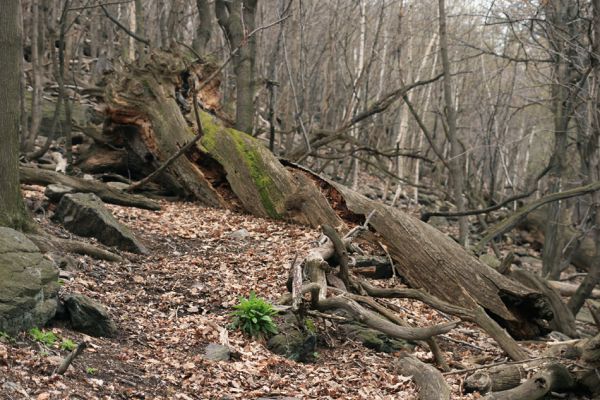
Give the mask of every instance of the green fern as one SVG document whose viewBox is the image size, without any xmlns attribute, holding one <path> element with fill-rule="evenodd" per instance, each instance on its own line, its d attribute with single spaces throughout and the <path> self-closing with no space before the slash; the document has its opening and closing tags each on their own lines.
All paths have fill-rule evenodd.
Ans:
<svg viewBox="0 0 600 400">
<path fill-rule="evenodd" d="M 233 307 L 237 310 L 232 313 L 234 319 L 232 325 L 233 329 L 240 329 L 245 333 L 253 337 L 265 337 L 271 334 L 277 334 L 277 328 L 272 318 L 277 312 L 270 303 L 261 298 L 257 297 L 255 293 L 251 292 L 249 298 L 240 297 L 239 303 Z"/>
</svg>

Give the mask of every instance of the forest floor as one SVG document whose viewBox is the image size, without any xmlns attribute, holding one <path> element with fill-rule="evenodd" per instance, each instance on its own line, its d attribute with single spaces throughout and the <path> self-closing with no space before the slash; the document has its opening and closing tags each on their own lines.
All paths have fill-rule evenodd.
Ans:
<svg viewBox="0 0 600 400">
<path fill-rule="evenodd" d="M 290 264 L 296 255 L 303 257 L 321 235 L 317 230 L 182 202 L 162 202 L 162 210 L 157 212 L 109 205 L 117 218 L 132 229 L 149 249 L 149 254 L 144 256 L 127 254 L 128 261 L 121 263 L 99 261 L 83 256 L 74 257 L 75 266 L 62 284 L 61 293 L 79 292 L 99 301 L 108 308 L 119 328 L 117 337 L 110 339 L 90 337 L 72 330 L 58 322 L 47 328 L 61 338 L 87 342 L 88 346 L 62 377 L 51 374 L 68 352 L 60 349 L 58 344 L 46 346 L 34 341 L 27 332 L 15 338 L 0 339 L 0 399 L 216 399 L 274 397 L 294 397 L 308 399 L 416 399 L 416 390 L 410 378 L 397 375 L 392 366 L 397 354 L 378 353 L 344 337 L 331 321 L 317 320 L 317 325 L 324 340 L 319 344 L 316 362 L 307 364 L 295 362 L 270 353 L 263 342 L 245 336 L 237 331 L 229 331 L 230 344 L 240 357 L 231 361 L 209 361 L 202 357 L 206 344 L 219 342 L 219 329 L 230 326 L 232 307 L 251 291 L 273 302 L 286 292 L 285 284 Z M 458 327 L 440 338 L 438 343 L 452 368 L 471 368 L 488 363 L 506 361 L 505 357 L 493 341 L 472 324 L 462 323 Z M 407 300 L 394 300 L 405 312 L 402 317 L 418 327 L 448 321 L 446 317 L 419 303 Z M 452 388 L 452 399 L 474 399 L 480 395 L 461 395 L 461 385 L 465 374 L 449 374 L 445 377 Z M 46 231 L 61 237 L 73 236 L 41 215 L 37 218 Z M 423 361 L 432 362 L 432 356 L 427 348 L 417 347 L 414 354 Z M 538 357 L 545 345 L 523 344 L 533 358 Z M 24 192 L 28 198 L 41 198 L 43 188 Z M 247 236 L 231 234 L 241 229 L 247 230 Z"/>
</svg>

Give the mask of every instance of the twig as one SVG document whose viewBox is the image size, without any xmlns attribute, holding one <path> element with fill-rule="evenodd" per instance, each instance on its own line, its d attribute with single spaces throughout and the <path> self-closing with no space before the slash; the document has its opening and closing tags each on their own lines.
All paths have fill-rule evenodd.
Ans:
<svg viewBox="0 0 600 400">
<path fill-rule="evenodd" d="M 85 342 L 82 342 L 78 344 L 78 346 L 68 355 L 67 355 L 61 363 L 59 367 L 56 369 L 55 374 L 59 375 L 63 375 L 74 360 L 85 348 L 87 346 Z"/>
<path fill-rule="evenodd" d="M 558 359 L 557 357 L 549 356 L 543 356 L 545 357 L 540 357 L 527 359 L 518 361 L 505 361 L 471 368 L 467 369 L 451 371 L 443 373 L 444 376 L 458 374 L 467 373 L 483 369 L 486 369 L 502 365 L 507 365 L 524 364 L 529 362 L 542 360 L 547 359 Z"/>
<path fill-rule="evenodd" d="M 133 32 L 125 26 L 113 16 L 109 13 L 105 6 L 106 5 L 100 5 L 100 7 L 103 11 L 107 18 L 113 22 L 115 24 L 122 30 L 127 34 L 136 40 L 149 46 L 150 46 L 150 41 L 137 35 L 137 34 Z"/>
</svg>

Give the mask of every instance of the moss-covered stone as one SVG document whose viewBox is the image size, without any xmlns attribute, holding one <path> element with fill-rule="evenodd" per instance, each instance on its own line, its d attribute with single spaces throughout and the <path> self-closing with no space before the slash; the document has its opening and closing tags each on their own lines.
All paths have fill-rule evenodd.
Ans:
<svg viewBox="0 0 600 400">
<path fill-rule="evenodd" d="M 304 362 L 308 362 L 313 360 L 317 342 L 316 329 L 312 323 L 312 330 L 306 329 L 301 329 L 298 325 L 297 319 L 295 315 L 289 313 L 277 319 L 277 324 L 279 333 L 270 338 L 267 345 L 270 351 L 296 361 Z"/>
<path fill-rule="evenodd" d="M 413 349 L 415 344 L 402 340 L 391 338 L 381 332 L 357 323 L 340 324 L 341 329 L 348 338 L 359 341 L 366 347 L 380 352 L 391 353 L 405 349 Z"/>
<path fill-rule="evenodd" d="M 58 282 L 58 272 L 50 261 L 43 257 L 35 245 L 21 233 L 10 228 L 0 227 L 0 330 L 12 334 L 37 326 L 43 326 L 55 315 L 57 304 Z"/>
</svg>

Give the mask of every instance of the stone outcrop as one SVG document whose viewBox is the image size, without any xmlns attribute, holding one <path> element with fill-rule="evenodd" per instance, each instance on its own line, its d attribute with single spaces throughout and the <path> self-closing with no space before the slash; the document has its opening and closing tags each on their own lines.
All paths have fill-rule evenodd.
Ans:
<svg viewBox="0 0 600 400">
<path fill-rule="evenodd" d="M 116 335 L 117 329 L 115 324 L 110 318 L 108 312 L 104 306 L 86 296 L 79 294 L 71 294 L 64 297 L 64 302 L 68 317 L 71 323 L 72 328 L 76 330 L 92 336 L 101 337 L 112 337 Z"/>
<path fill-rule="evenodd" d="M 74 194 L 65 194 L 61 199 L 59 203 L 55 215 L 51 218 L 55 221 L 59 222 L 68 230 L 78 235 L 86 237 L 95 237 L 102 243 L 109 246 L 113 246 L 123 250 L 135 253 L 143 254 L 147 253 L 145 247 L 136 239 L 131 231 L 126 227 L 118 222 L 104 205 L 100 198 L 92 193 L 76 193 Z"/>
<path fill-rule="evenodd" d="M 58 271 L 51 262 L 43 256 L 37 246 L 21 233 L 10 228 L 0 227 L 0 330 L 12 335 L 20 331 L 45 325 L 55 314 L 57 306 L 58 284 Z"/>
</svg>

